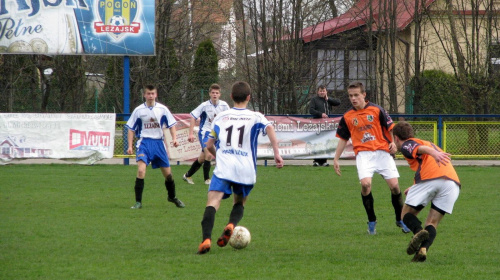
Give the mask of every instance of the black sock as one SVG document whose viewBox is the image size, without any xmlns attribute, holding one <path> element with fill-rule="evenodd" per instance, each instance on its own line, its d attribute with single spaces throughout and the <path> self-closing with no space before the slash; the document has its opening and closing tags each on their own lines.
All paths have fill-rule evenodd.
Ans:
<svg viewBox="0 0 500 280">
<path fill-rule="evenodd" d="M 203 240 L 208 239 L 206 238 L 211 239 L 211 234 L 213 229 L 216 211 L 216 209 L 212 206 L 206 206 L 205 210 L 201 224 L 202 226 L 202 232 Z"/>
<path fill-rule="evenodd" d="M 168 175 L 165 181 L 165 186 L 167 190 L 168 194 L 168 197 L 171 199 L 175 199 L 176 197 L 175 183 L 171 175 Z"/>
<path fill-rule="evenodd" d="M 435 227 L 431 225 L 429 225 L 425 227 L 425 231 L 426 229 L 429 233 L 429 237 L 426 241 L 422 242 L 421 247 L 425 247 L 428 251 L 429 249 L 429 248 L 432 244 L 437 234 L 437 231 Z"/>
<path fill-rule="evenodd" d="M 396 221 L 400 221 L 401 219 L 401 215 L 403 204 L 402 196 L 401 191 L 400 193 L 396 195 L 392 194 L 391 195 L 392 204 L 395 212 L 396 220 Z"/>
<path fill-rule="evenodd" d="M 415 234 L 422 230 L 421 223 L 421 221 L 414 215 L 410 213 L 406 213 L 403 219 L 404 224 Z"/>
<path fill-rule="evenodd" d="M 136 202 L 141 202 L 142 204 L 142 195 L 144 187 L 144 179 L 136 178 L 134 190 L 135 190 L 135 194 Z"/>
<path fill-rule="evenodd" d="M 363 196 L 362 194 L 362 201 L 366 211 L 368 217 L 368 221 L 371 222 L 377 221 L 376 220 L 376 216 L 374 210 L 374 199 L 371 192 L 366 196 Z"/>
<path fill-rule="evenodd" d="M 211 162 L 207 160 L 205 160 L 203 164 L 204 180 L 208 180 L 210 177 L 209 173 L 210 173 L 211 166 Z"/>
<path fill-rule="evenodd" d="M 244 205 L 243 207 L 242 203 L 236 203 L 235 205 L 234 203 L 232 210 L 230 214 L 229 223 L 232 223 L 235 227 L 243 217 L 244 211 Z"/>
<path fill-rule="evenodd" d="M 202 164 L 197 161 L 199 160 L 195 160 L 186 174 L 186 177 L 192 177 L 192 175 L 194 175 L 202 165 Z"/>
</svg>

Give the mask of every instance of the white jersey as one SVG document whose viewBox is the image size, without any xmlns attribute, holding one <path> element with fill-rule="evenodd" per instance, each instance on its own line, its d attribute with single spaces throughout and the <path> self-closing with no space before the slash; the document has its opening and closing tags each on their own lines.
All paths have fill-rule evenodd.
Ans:
<svg viewBox="0 0 500 280">
<path fill-rule="evenodd" d="M 136 137 L 141 138 L 163 139 L 164 135 L 163 132 L 163 128 L 169 128 L 176 124 L 176 120 L 169 110 L 165 105 L 155 102 L 155 105 L 152 107 L 148 107 L 145 103 L 135 108 L 126 124 L 127 128 L 135 131 Z"/>
<path fill-rule="evenodd" d="M 192 117 L 196 119 L 200 118 L 200 124 L 199 135 L 205 135 L 205 132 L 210 132 L 212 127 L 212 123 L 217 114 L 230 109 L 229 105 L 225 101 L 219 100 L 218 104 L 215 105 L 209 100 L 202 103 L 190 113 Z"/>
<path fill-rule="evenodd" d="M 232 108 L 217 115 L 212 124 L 212 130 L 209 137 L 216 140 L 215 145 L 217 150 L 216 157 L 217 162 L 214 173 L 219 178 L 242 184 L 251 185 L 256 182 L 256 173 L 257 143 L 259 132 L 266 134 L 265 128 L 272 123 L 260 113 L 245 109 Z"/>
</svg>

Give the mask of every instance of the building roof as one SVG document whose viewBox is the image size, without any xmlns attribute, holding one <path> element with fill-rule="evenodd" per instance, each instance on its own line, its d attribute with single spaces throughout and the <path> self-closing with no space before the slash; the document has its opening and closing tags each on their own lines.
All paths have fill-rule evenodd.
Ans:
<svg viewBox="0 0 500 280">
<path fill-rule="evenodd" d="M 370 18 L 372 18 L 371 30 L 376 31 L 381 31 L 389 28 L 392 21 L 389 14 L 387 5 L 391 1 L 369 0 L 359 0 L 345 13 L 337 17 L 306 28 L 302 30 L 302 40 L 307 43 L 357 28 L 364 27 L 370 22 Z M 399 31 L 405 29 L 413 20 L 415 12 L 415 2 L 419 0 L 395 0 L 397 5 L 396 9 L 396 27 Z M 426 8 L 437 0 L 425 0 L 424 4 Z"/>
</svg>

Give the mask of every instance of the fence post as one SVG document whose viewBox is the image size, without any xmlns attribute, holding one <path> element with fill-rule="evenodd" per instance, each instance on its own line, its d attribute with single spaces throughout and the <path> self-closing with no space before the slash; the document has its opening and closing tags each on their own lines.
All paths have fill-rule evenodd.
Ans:
<svg viewBox="0 0 500 280">
<path fill-rule="evenodd" d="M 437 123 L 438 131 L 438 145 L 441 149 L 443 147 L 442 144 L 443 121 L 442 115 L 439 115 L 438 118 L 438 125 Z"/>
<path fill-rule="evenodd" d="M 125 114 L 130 114 L 130 104 L 129 106 L 130 98 L 130 81 L 129 83 L 130 77 L 130 61 L 129 56 L 124 56 L 124 92 L 123 113 Z M 124 154 L 127 154 L 128 143 L 128 139 L 127 134 L 128 134 L 128 130 L 125 125 L 123 129 L 124 135 Z M 129 165 L 129 158 L 124 158 L 123 163 L 125 165 Z M 124 119 L 126 122 L 130 116 L 126 115 Z"/>
</svg>

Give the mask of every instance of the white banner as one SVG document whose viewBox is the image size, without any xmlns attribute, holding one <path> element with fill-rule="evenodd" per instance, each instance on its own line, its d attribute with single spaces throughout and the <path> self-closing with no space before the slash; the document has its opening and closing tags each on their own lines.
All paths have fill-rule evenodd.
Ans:
<svg viewBox="0 0 500 280">
<path fill-rule="evenodd" d="M 54 114 L 32 113 L 0 113 L 0 164 L 8 163 L 13 160 L 26 159 L 60 159 L 82 164 L 92 164 L 102 159 L 113 158 L 116 114 Z"/>
<path fill-rule="evenodd" d="M 307 159 L 322 158 L 333 159 L 335 155 L 338 139 L 336 136 L 336 130 L 341 117 L 335 118 L 314 119 L 284 116 L 265 116 L 268 120 L 273 122 L 279 145 L 280 155 L 285 159 Z M 175 114 L 177 134 L 177 139 L 180 145 L 178 147 L 174 147 L 169 133 L 167 133 L 167 147 L 170 160 L 175 161 L 182 161 L 193 160 L 198 157 L 201 151 L 201 147 L 197 135 L 198 127 L 195 128 L 195 133 L 196 139 L 194 143 L 188 142 L 189 124 L 190 114 Z M 258 140 L 258 146 L 257 157 L 260 159 L 274 159 L 273 152 L 268 136 L 263 137 L 260 133 Z M 351 142 L 349 140 L 340 158 L 352 158 L 355 156 L 353 151 Z"/>
</svg>

